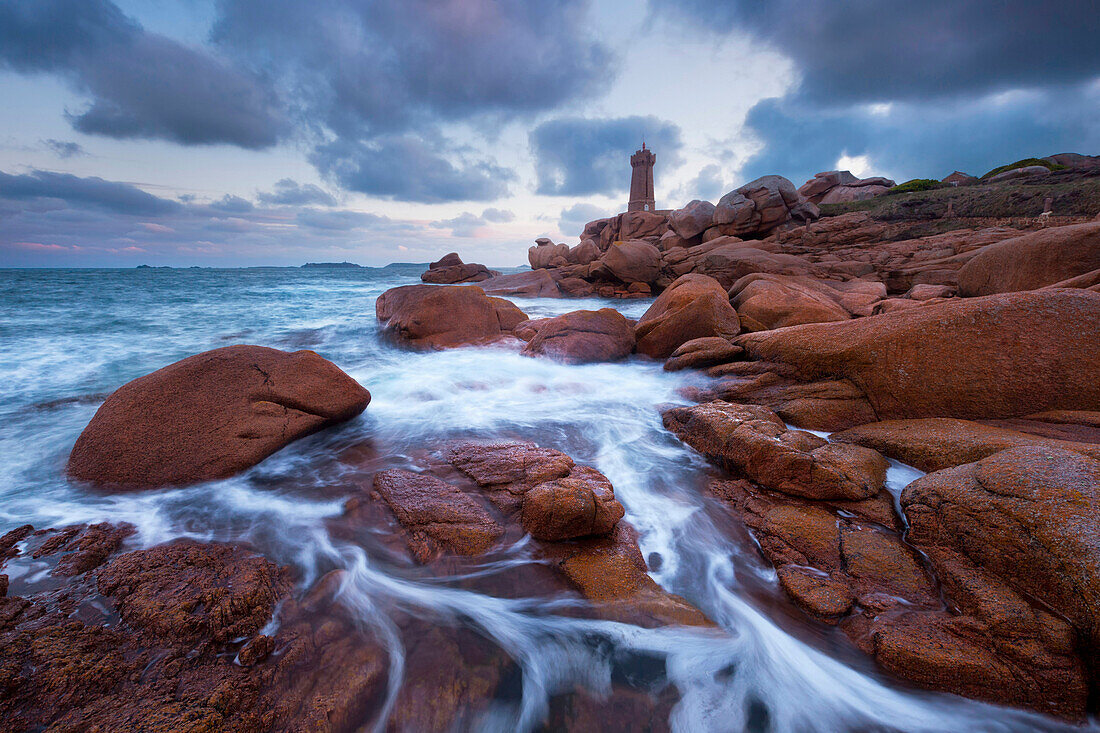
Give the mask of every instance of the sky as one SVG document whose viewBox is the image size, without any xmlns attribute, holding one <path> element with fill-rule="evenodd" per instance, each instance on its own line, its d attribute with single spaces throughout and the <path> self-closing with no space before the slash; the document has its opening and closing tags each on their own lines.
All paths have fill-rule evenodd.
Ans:
<svg viewBox="0 0 1100 733">
<path fill-rule="evenodd" d="M 780 174 L 800 185 L 819 171 L 839 169 L 896 179 L 942 178 L 957 169 L 976 175 L 1010 161 L 1065 152 L 1100 154 L 1100 7 L 1094 1 L 942 0 L 538 0 L 0 0 L 0 267 L 256 266 L 346 260 L 365 265 L 431 261 L 450 251 L 491 266 L 520 265 L 537 236 L 574 243 L 585 222 L 625 210 L 631 154 L 644 141 L 656 153 L 655 190 L 658 208 L 677 208 L 696 198 L 711 200 L 761 175 Z"/>
</svg>

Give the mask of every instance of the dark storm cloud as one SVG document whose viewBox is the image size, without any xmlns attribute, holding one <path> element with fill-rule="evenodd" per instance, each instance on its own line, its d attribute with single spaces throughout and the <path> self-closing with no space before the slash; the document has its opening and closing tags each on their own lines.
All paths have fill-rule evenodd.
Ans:
<svg viewBox="0 0 1100 733">
<path fill-rule="evenodd" d="M 90 99 L 86 109 L 67 115 L 76 130 L 118 138 L 160 138 L 183 144 L 227 143 L 247 148 L 265 148 L 275 143 L 283 127 L 272 97 L 252 76 L 232 68 L 213 56 L 160 35 L 146 32 L 109 0 L 0 0 L 0 65 L 20 73 L 55 73 Z"/>
<path fill-rule="evenodd" d="M 334 206 L 338 203 L 333 196 L 314 184 L 300 184 L 293 179 L 285 178 L 275 182 L 272 192 L 260 192 L 256 197 L 263 204 L 300 206 L 307 205 Z"/>
<path fill-rule="evenodd" d="M 302 126 L 328 138 L 311 157 L 321 173 L 341 187 L 374 196 L 427 203 L 464 200 L 492 200 L 504 195 L 514 174 L 491 161 L 462 161 L 438 134 L 441 122 L 504 120 L 554 108 L 562 103 L 597 90 L 610 79 L 611 52 L 586 27 L 587 0 L 562 0 L 534 3 L 523 0 L 324 0 L 310 4 L 261 0 L 221 0 L 212 38 L 226 53 L 284 84 L 291 92 Z"/>
<path fill-rule="evenodd" d="M 742 175 L 747 180 L 770 173 L 780 173 L 800 185 L 816 172 L 834 169 L 840 155 L 868 155 L 875 169 L 872 173 L 888 173 L 902 179 L 917 177 L 940 179 L 957 169 L 979 176 L 999 165 L 1028 157 L 1040 157 L 1061 152 L 1100 150 L 1100 129 L 1096 124 L 1096 110 L 1100 108 L 1100 83 L 1061 90 L 1012 94 L 1003 99 L 937 105 L 896 103 L 880 114 L 858 107 L 831 111 L 804 107 L 797 101 L 768 100 L 753 107 L 746 122 L 759 133 L 765 144 L 763 151 L 749 162 Z"/>
<path fill-rule="evenodd" d="M 78 143 L 70 141 L 63 141 L 51 138 L 40 141 L 55 154 L 60 158 L 65 159 L 76 157 L 84 157 L 89 155 L 87 151 Z"/>
<path fill-rule="evenodd" d="M 515 178 L 514 172 L 488 161 L 459 161 L 457 165 L 447 158 L 430 143 L 417 136 L 405 135 L 380 138 L 367 142 L 338 141 L 317 147 L 310 159 L 321 172 L 344 188 L 380 197 L 427 203 L 470 200 L 490 201 L 508 194 L 508 183 Z"/>
<path fill-rule="evenodd" d="M 129 184 L 109 181 L 96 177 L 81 178 L 73 175 L 37 170 L 28 174 L 14 175 L 0 172 L 0 200 L 17 201 L 30 201 L 56 199 L 78 208 L 94 208 L 118 214 L 133 216 L 151 216 L 167 214 L 180 210 L 183 206 L 175 201 L 159 198 Z"/>
<path fill-rule="evenodd" d="M 562 195 L 616 194 L 628 190 L 630 174 L 628 158 L 644 141 L 658 154 L 656 166 L 667 171 L 675 168 L 680 162 L 679 152 L 682 146 L 679 126 L 649 115 L 611 119 L 594 119 L 574 117 L 553 119 L 538 126 L 530 133 L 529 142 L 536 159 L 537 189 L 538 194 Z"/>
<path fill-rule="evenodd" d="M 884 2 L 880 0 L 847 0 L 843 2 L 803 2 L 799 0 L 649 0 L 654 14 L 679 15 L 695 21 L 699 27 L 718 32 L 740 29 L 768 41 L 796 63 L 802 75 L 802 94 L 834 104 L 858 101 L 907 100 L 1074 83 L 1100 75 L 1100 11 L 1095 0 L 1062 0 L 1053 3 L 1030 0 L 924 0 L 920 2 Z"/>
<path fill-rule="evenodd" d="M 289 79 L 297 86 L 297 95 L 338 134 L 403 130 L 436 118 L 457 119 L 498 111 L 510 113 L 550 109 L 605 82 L 612 54 L 586 27 L 587 0 L 554 0 L 546 3 L 518 0 L 322 0 L 312 3 L 263 0 L 220 0 L 213 38 L 228 52 Z"/>
</svg>

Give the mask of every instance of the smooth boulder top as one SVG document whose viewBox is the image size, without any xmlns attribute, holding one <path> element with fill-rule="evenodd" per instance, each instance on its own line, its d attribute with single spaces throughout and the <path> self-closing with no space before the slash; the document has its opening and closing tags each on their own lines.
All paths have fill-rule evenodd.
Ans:
<svg viewBox="0 0 1100 733">
<path fill-rule="evenodd" d="M 72 478 L 122 490 L 186 484 L 228 477 L 251 467 L 293 441 L 334 424 L 348 420 L 362 412 L 370 401 L 370 393 L 335 365 L 311 351 L 287 352 L 259 346 L 235 345 L 197 354 L 127 383 L 110 395 L 78 438 L 69 458 L 67 472 Z"/>
<path fill-rule="evenodd" d="M 737 340 L 750 359 L 782 365 L 803 381 L 848 379 L 864 394 L 879 419 L 934 417 L 989 419 L 1013 417 L 1053 409 L 1100 410 L 1100 381 L 1096 377 L 1100 356 L 1100 294 L 1078 290 L 1043 290 L 946 301 L 877 316 L 834 323 L 805 325 L 744 335 Z"/>
<path fill-rule="evenodd" d="M 440 349 L 473 344 L 483 344 L 495 341 L 512 332 L 516 325 L 527 320 L 527 316 L 509 301 L 489 296 L 477 285 L 410 285 L 390 289 L 381 294 L 376 301 L 376 315 L 384 330 L 400 343 L 411 347 Z"/>
<path fill-rule="evenodd" d="M 1033 290 L 1065 281 L 1100 268 L 1100 223 L 1086 223 L 1048 228 L 988 245 L 982 249 L 959 270 L 958 280 L 960 294 L 964 296 L 979 296 L 1005 292 Z"/>
<path fill-rule="evenodd" d="M 717 280 L 706 275 L 689 273 L 678 278 L 655 300 L 639 320 L 635 329 L 638 352 L 655 358 L 666 359 L 681 345 L 696 338 L 715 337 L 729 339 L 737 335 L 741 329 L 738 315 L 729 301 L 725 290 Z"/>
<path fill-rule="evenodd" d="M 572 364 L 618 361 L 628 356 L 634 351 L 635 341 L 633 323 L 616 310 L 608 308 L 595 311 L 580 310 L 543 320 L 523 351 L 525 355 L 535 356 L 544 355 L 563 362 Z"/>
</svg>

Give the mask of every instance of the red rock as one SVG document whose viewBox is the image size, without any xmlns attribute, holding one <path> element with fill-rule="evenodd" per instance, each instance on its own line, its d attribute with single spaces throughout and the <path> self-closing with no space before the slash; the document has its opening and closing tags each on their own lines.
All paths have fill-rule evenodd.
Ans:
<svg viewBox="0 0 1100 733">
<path fill-rule="evenodd" d="M 754 274 L 739 278 L 730 289 L 731 302 L 737 311 L 743 328 L 747 331 L 759 331 L 809 323 L 819 323 L 848 320 L 853 316 L 821 287 L 814 287 L 810 278 Z"/>
<path fill-rule="evenodd" d="M 532 356 L 546 356 L 568 363 L 603 362 L 621 360 L 633 352 L 635 344 L 633 323 L 613 309 L 606 308 L 598 311 L 576 311 L 545 320 L 523 350 L 524 354 Z"/>
<path fill-rule="evenodd" d="M 659 250 L 653 245 L 642 241 L 632 240 L 614 243 L 601 257 L 599 261 L 614 277 L 625 283 L 639 282 L 644 283 L 652 283 L 658 278 L 661 259 Z"/>
<path fill-rule="evenodd" d="M 788 398 L 815 392 L 814 384 L 846 380 L 864 394 L 877 419 L 940 417 L 983 419 L 1013 417 L 1047 409 L 1100 409 L 1100 388 L 1093 365 L 1100 363 L 1100 294 L 1077 290 L 1046 290 L 966 299 L 954 299 L 875 317 L 828 324 L 813 324 L 744 335 L 737 340 L 751 359 L 760 360 L 762 370 L 777 375 L 769 386 L 772 402 L 788 387 Z M 737 391 L 750 401 L 756 388 L 741 386 Z M 833 423 L 824 429 L 839 429 L 875 419 L 843 424 Z"/>
<path fill-rule="evenodd" d="M 1038 600 L 1072 623 L 1094 651 L 1100 643 L 1100 523 L 1095 510 L 1100 497 L 1100 461 L 1069 450 L 1038 446 L 1008 449 L 973 463 L 931 473 L 908 485 L 900 500 L 910 522 L 910 541 L 927 552 L 934 565 L 958 553 L 1020 593 Z"/>
<path fill-rule="evenodd" d="M 857 444 L 874 449 L 890 457 L 927 472 L 973 462 L 1010 448 L 1029 446 L 1044 446 L 1073 450 L 1100 460 L 1100 444 L 1046 438 L 1005 428 L 970 421 L 946 418 L 928 418 L 909 420 L 893 420 L 870 423 L 833 434 L 831 440 Z"/>
<path fill-rule="evenodd" d="M 672 408 L 663 413 L 664 426 L 686 443 L 720 466 L 773 490 L 804 498 L 857 500 L 871 497 L 883 489 L 887 462 L 876 451 L 858 446 L 830 443 L 805 431 L 791 430 L 769 409 L 752 405 L 738 405 L 718 401 L 705 404 Z"/>
<path fill-rule="evenodd" d="M 693 200 L 681 209 L 671 212 L 668 222 L 670 229 L 684 240 L 689 240 L 701 234 L 712 225 L 715 208 L 710 202 L 699 200 Z"/>
<path fill-rule="evenodd" d="M 430 269 L 421 274 L 421 280 L 426 283 L 435 284 L 453 284 L 479 282 L 492 278 L 492 272 L 482 264 L 460 264 L 453 266 Z"/>
<path fill-rule="evenodd" d="M 312 351 L 285 352 L 258 346 L 230 346 L 192 356 L 125 384 L 109 396 L 77 440 L 68 462 L 67 473 L 75 479 L 126 489 L 184 484 L 227 477 L 254 465 L 295 440 L 360 414 L 370 401 L 370 394 L 341 370 Z"/>
<path fill-rule="evenodd" d="M 688 368 L 703 368 L 731 361 L 743 353 L 743 349 L 720 337 L 702 337 L 681 344 L 666 361 L 664 367 L 665 371 L 675 371 Z"/>
<path fill-rule="evenodd" d="M 536 246 L 528 249 L 529 263 L 532 269 L 536 270 L 549 267 L 554 259 L 559 257 L 563 258 L 567 258 L 569 253 L 569 249 L 568 245 L 562 244 L 554 244 L 548 239 L 541 239 L 536 241 Z"/>
<path fill-rule="evenodd" d="M 451 286 L 414 285 L 389 289 L 376 300 L 376 314 L 384 330 L 401 343 L 420 348 L 446 348 L 471 344 L 483 344 L 498 340 L 527 317 L 509 302 L 499 298 L 490 298 L 479 286 Z"/>
<path fill-rule="evenodd" d="M 638 352 L 659 359 L 666 359 L 681 345 L 696 338 L 711 337 L 731 338 L 739 333 L 740 326 L 736 312 L 730 304 L 723 288 L 711 277 L 690 274 L 678 278 L 657 298 L 638 322 L 635 331 Z"/>
<path fill-rule="evenodd" d="M 222 643 L 258 632 L 270 621 L 277 599 L 290 590 L 289 573 L 265 559 L 231 545 L 199 543 L 185 541 L 120 555 L 97 572 L 99 591 L 116 599 L 119 614 L 126 623 L 145 630 L 157 636 L 188 643 L 207 638 Z"/>
<path fill-rule="evenodd" d="M 456 252 L 452 252 L 445 255 L 438 260 L 429 264 L 429 270 L 433 270 L 457 266 L 464 264 L 460 256 Z"/>
<path fill-rule="evenodd" d="M 481 555 L 503 535 L 503 528 L 474 500 L 458 488 L 433 476 L 394 469 L 375 474 L 373 486 L 393 512 L 396 518 L 409 534 L 409 544 L 415 558 L 422 563 L 430 562 L 445 550 L 464 555 Z M 355 507 L 350 505 L 348 510 L 354 513 Z"/>
<path fill-rule="evenodd" d="M 617 217 L 617 228 L 618 239 L 622 242 L 652 238 L 656 240 L 666 232 L 668 227 L 667 216 L 651 212 L 635 211 L 621 214 Z"/>
<path fill-rule="evenodd" d="M 977 296 L 1016 291 L 1033 290 L 1081 275 L 1100 268 L 1100 222 L 1048 228 L 986 246 L 964 265 L 958 275 L 959 291 L 962 296 Z"/>
<path fill-rule="evenodd" d="M 592 239 L 584 240 L 574 248 L 571 248 L 567 258 L 571 263 L 584 265 L 599 259 L 601 252 L 596 244 Z"/>
<path fill-rule="evenodd" d="M 612 484 L 596 470 L 579 467 L 568 476 L 534 486 L 524 493 L 522 505 L 522 521 L 524 529 L 538 540 L 557 541 L 595 535 L 605 535 L 611 531 L 624 514 L 623 506 L 615 499 Z"/>
<path fill-rule="evenodd" d="M 504 275 L 497 275 L 477 284 L 487 295 L 496 296 L 546 297 L 557 298 L 562 296 L 558 281 L 548 270 L 540 269 L 527 272 L 522 272 Z"/>
</svg>

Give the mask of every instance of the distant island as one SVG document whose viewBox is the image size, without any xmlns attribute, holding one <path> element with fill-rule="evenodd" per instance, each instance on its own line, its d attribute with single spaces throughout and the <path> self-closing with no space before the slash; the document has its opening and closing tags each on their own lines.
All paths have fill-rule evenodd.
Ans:
<svg viewBox="0 0 1100 733">
<path fill-rule="evenodd" d="M 363 266 L 346 261 L 337 263 L 333 262 L 311 263 L 307 263 L 301 266 L 304 268 L 360 268 Z"/>
</svg>

